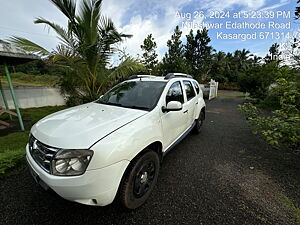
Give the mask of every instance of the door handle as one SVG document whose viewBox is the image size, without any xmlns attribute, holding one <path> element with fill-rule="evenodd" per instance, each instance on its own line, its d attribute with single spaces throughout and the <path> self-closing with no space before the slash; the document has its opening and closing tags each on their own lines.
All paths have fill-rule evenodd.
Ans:
<svg viewBox="0 0 300 225">
<path fill-rule="evenodd" d="M 189 111 L 187 110 L 182 113 L 187 113 Z"/>
<path fill-rule="evenodd" d="M 195 104 L 198 105 L 198 102 Z"/>
</svg>

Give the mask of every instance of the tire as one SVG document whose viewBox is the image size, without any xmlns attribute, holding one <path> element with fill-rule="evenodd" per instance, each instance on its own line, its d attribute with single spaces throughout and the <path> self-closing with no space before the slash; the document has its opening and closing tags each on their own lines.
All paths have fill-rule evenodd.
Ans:
<svg viewBox="0 0 300 225">
<path fill-rule="evenodd" d="M 130 209 L 134 209 L 139 207 L 145 203 L 147 199 L 150 195 L 157 181 L 158 176 L 160 167 L 160 162 L 159 157 L 157 153 L 153 151 L 148 151 L 136 159 L 133 160 L 130 165 L 123 178 L 120 188 L 120 198 L 121 202 L 126 208 Z"/>
<path fill-rule="evenodd" d="M 204 112 L 202 110 L 199 115 L 198 119 L 195 120 L 196 123 L 194 128 L 193 131 L 194 134 L 199 134 L 201 131 L 201 127 L 202 127 L 205 116 Z"/>
</svg>

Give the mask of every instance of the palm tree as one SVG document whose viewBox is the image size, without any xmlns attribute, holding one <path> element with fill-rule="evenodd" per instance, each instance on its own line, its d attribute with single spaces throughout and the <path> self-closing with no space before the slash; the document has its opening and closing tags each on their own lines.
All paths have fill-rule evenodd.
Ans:
<svg viewBox="0 0 300 225">
<path fill-rule="evenodd" d="M 234 57 L 237 64 L 238 70 L 245 70 L 249 68 L 249 57 L 253 55 L 249 55 L 250 53 L 250 51 L 245 49 L 241 50 L 243 51 L 240 50 L 236 50 L 234 53 Z"/>
<path fill-rule="evenodd" d="M 83 0 L 78 8 L 75 0 L 49 0 L 68 18 L 68 24 L 66 28 L 60 26 L 41 17 L 35 20 L 34 23 L 39 24 L 45 24 L 54 30 L 58 36 L 60 42 L 57 48 L 51 52 L 36 44 L 26 39 L 19 37 L 12 37 L 10 41 L 23 49 L 42 56 L 51 58 L 53 63 L 60 66 L 64 70 L 65 74 L 62 78 L 61 84 L 62 90 L 72 96 L 76 96 L 86 101 L 90 101 L 96 99 L 104 91 L 106 86 L 116 79 L 127 76 L 138 70 L 143 70 L 142 65 L 132 58 L 128 58 L 122 62 L 119 66 L 112 70 L 108 70 L 109 61 L 113 53 L 117 52 L 116 44 L 121 42 L 126 38 L 130 38 L 132 35 L 125 34 L 118 32 L 111 19 L 101 15 L 101 8 L 102 0 Z"/>
</svg>

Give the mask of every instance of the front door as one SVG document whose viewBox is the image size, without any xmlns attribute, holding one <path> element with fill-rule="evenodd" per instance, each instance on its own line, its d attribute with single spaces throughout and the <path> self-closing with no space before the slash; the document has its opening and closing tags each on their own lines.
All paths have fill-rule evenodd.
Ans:
<svg viewBox="0 0 300 225">
<path fill-rule="evenodd" d="M 182 110 L 178 111 L 173 111 L 167 112 L 162 114 L 161 119 L 163 128 L 164 140 L 164 147 L 165 149 L 169 147 L 185 130 L 186 128 L 186 124 L 188 119 L 188 115 L 187 111 L 186 104 L 184 104 L 183 105 L 184 101 L 183 89 L 180 81 L 175 81 L 171 86 L 168 91 L 166 96 L 165 97 L 165 106 L 167 106 L 168 102 L 172 101 L 176 101 L 181 102 L 183 106 Z"/>
</svg>

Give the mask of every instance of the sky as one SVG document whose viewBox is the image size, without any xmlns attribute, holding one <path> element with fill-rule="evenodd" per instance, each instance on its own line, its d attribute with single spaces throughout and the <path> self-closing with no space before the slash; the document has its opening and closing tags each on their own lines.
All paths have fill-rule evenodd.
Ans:
<svg viewBox="0 0 300 225">
<path fill-rule="evenodd" d="M 238 49 L 247 48 L 253 53 L 259 56 L 265 56 L 272 44 L 284 42 L 293 35 L 295 35 L 300 23 L 293 19 L 297 0 L 179 0 L 124 0 L 104 0 L 102 7 L 102 14 L 112 19 L 119 31 L 128 34 L 133 34 L 132 38 L 125 41 L 118 47 L 133 56 L 142 55 L 140 46 L 149 33 L 151 32 L 157 44 L 157 53 L 161 59 L 167 50 L 167 41 L 171 36 L 175 27 L 178 25 L 182 31 L 182 40 L 185 44 L 185 35 L 189 33 L 192 25 L 195 31 L 202 28 L 201 23 L 209 24 L 213 27 L 208 31 L 211 38 L 211 44 L 216 51 L 232 52 Z M 18 36 L 26 38 L 39 44 L 49 50 L 54 49 L 59 42 L 54 32 L 44 25 L 32 23 L 36 17 L 42 17 L 59 24 L 65 26 L 67 21 L 63 14 L 48 0 L 0 0 L 0 39 L 5 40 L 12 36 Z M 242 26 L 249 26 L 239 29 L 231 25 L 236 22 Z M 81 0 L 76 0 L 79 5 Z"/>
</svg>

